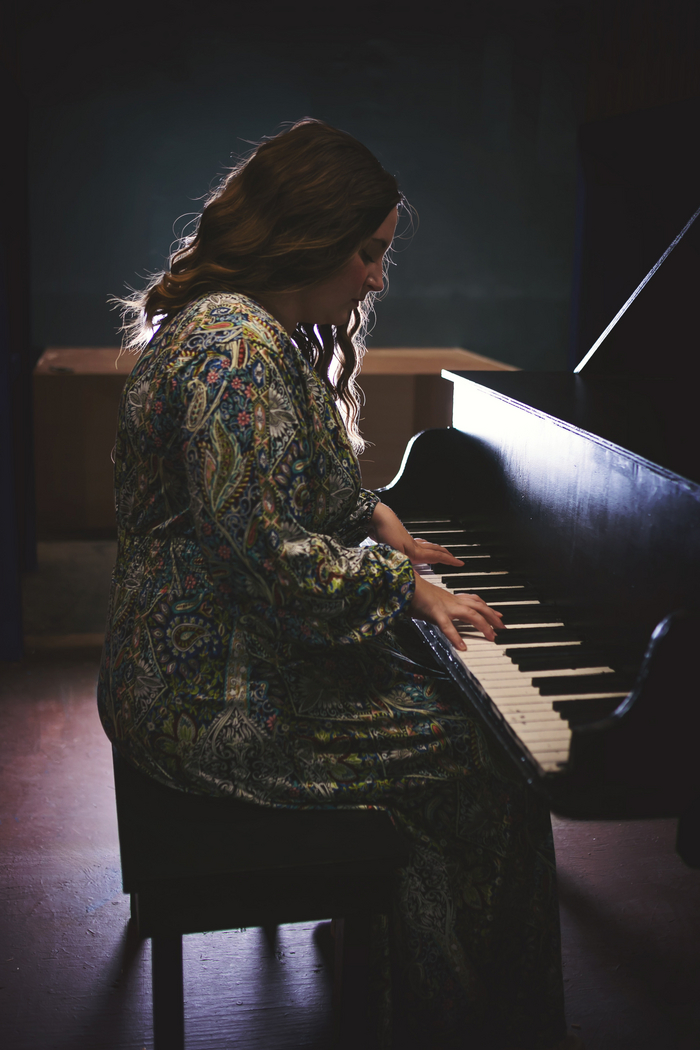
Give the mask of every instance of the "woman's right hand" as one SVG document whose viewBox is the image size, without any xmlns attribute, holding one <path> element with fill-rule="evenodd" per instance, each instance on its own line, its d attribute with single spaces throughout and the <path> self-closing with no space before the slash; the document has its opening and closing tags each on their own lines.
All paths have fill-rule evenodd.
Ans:
<svg viewBox="0 0 700 1050">
<path fill-rule="evenodd" d="M 456 649 L 464 651 L 467 647 L 454 624 L 455 620 L 468 623 L 479 629 L 487 640 L 494 641 L 496 636 L 494 631 L 502 627 L 502 614 L 493 609 L 477 595 L 465 594 L 456 595 L 425 580 L 416 571 L 415 576 L 415 592 L 408 611 L 413 618 L 425 620 L 438 626 Z"/>
</svg>

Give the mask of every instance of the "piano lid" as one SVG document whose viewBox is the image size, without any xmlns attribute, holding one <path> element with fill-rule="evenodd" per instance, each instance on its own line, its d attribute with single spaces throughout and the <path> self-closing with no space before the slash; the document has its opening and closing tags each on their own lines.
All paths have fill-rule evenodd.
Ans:
<svg viewBox="0 0 700 1050">
<path fill-rule="evenodd" d="M 697 299 L 700 288 L 700 212 L 698 208 L 620 309 L 574 369 L 575 373 L 603 372 L 607 374 L 624 373 L 666 372 L 669 368 L 678 367 L 678 361 L 668 354 L 670 340 L 677 340 L 683 348 L 699 345 Z"/>
<path fill-rule="evenodd" d="M 700 118 L 700 97 L 583 125 L 579 131 L 580 171 L 572 312 L 571 368 L 582 367 L 582 374 L 676 375 L 692 381 L 699 376 L 700 334 L 697 304 L 700 285 L 700 155 L 693 130 Z"/>
<path fill-rule="evenodd" d="M 455 381 L 470 380 L 518 403 L 544 413 L 623 448 L 684 478 L 700 484 L 700 443 L 698 439 L 698 391 L 694 384 L 676 375 L 657 376 L 637 375 L 576 374 L 561 372 L 475 372 L 443 370 L 443 377 Z"/>
</svg>

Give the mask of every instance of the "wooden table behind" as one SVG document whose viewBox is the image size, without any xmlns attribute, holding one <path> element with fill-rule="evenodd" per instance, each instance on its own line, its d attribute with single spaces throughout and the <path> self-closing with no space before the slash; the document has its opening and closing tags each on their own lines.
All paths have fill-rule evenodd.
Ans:
<svg viewBox="0 0 700 1050">
<path fill-rule="evenodd" d="M 34 375 L 37 530 L 40 539 L 79 538 L 108 538 L 116 534 L 112 458 L 119 401 L 125 380 L 135 359 L 115 348 L 47 348 L 37 364 Z M 371 444 L 361 458 L 363 483 L 372 489 L 388 483 L 397 473 L 408 440 L 420 430 L 452 424 L 452 384 L 439 376 L 442 368 L 465 370 L 512 370 L 512 366 L 457 348 L 372 348 L 366 356 L 360 381 L 366 400 L 361 413 L 361 430 Z"/>
<path fill-rule="evenodd" d="M 408 442 L 413 435 L 425 429 L 450 426 L 452 421 L 452 400 L 453 384 L 440 376 L 442 368 L 457 370 L 514 370 L 513 366 L 458 348 L 373 348 L 368 351 L 359 380 L 366 399 L 360 416 L 362 434 L 370 444 L 360 459 L 364 485 L 371 489 L 388 484 L 397 474 Z"/>
</svg>

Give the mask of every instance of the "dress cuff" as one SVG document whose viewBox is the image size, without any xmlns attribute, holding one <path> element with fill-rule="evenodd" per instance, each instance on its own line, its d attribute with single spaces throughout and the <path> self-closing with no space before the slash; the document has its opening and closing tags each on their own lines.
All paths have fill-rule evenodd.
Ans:
<svg viewBox="0 0 700 1050">
<path fill-rule="evenodd" d="M 376 506 L 380 502 L 380 498 L 373 491 L 366 489 L 360 489 L 356 506 L 353 512 L 346 521 L 341 533 L 342 542 L 348 546 L 358 546 L 369 534 L 369 525 Z"/>
</svg>

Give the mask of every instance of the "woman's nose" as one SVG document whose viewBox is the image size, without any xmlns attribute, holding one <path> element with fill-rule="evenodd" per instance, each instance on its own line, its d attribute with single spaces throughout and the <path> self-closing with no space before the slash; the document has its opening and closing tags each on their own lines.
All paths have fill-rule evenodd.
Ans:
<svg viewBox="0 0 700 1050">
<path fill-rule="evenodd" d="M 365 283 L 373 290 L 381 290 L 383 286 L 383 273 L 381 263 L 377 263 L 370 267 Z"/>
</svg>

